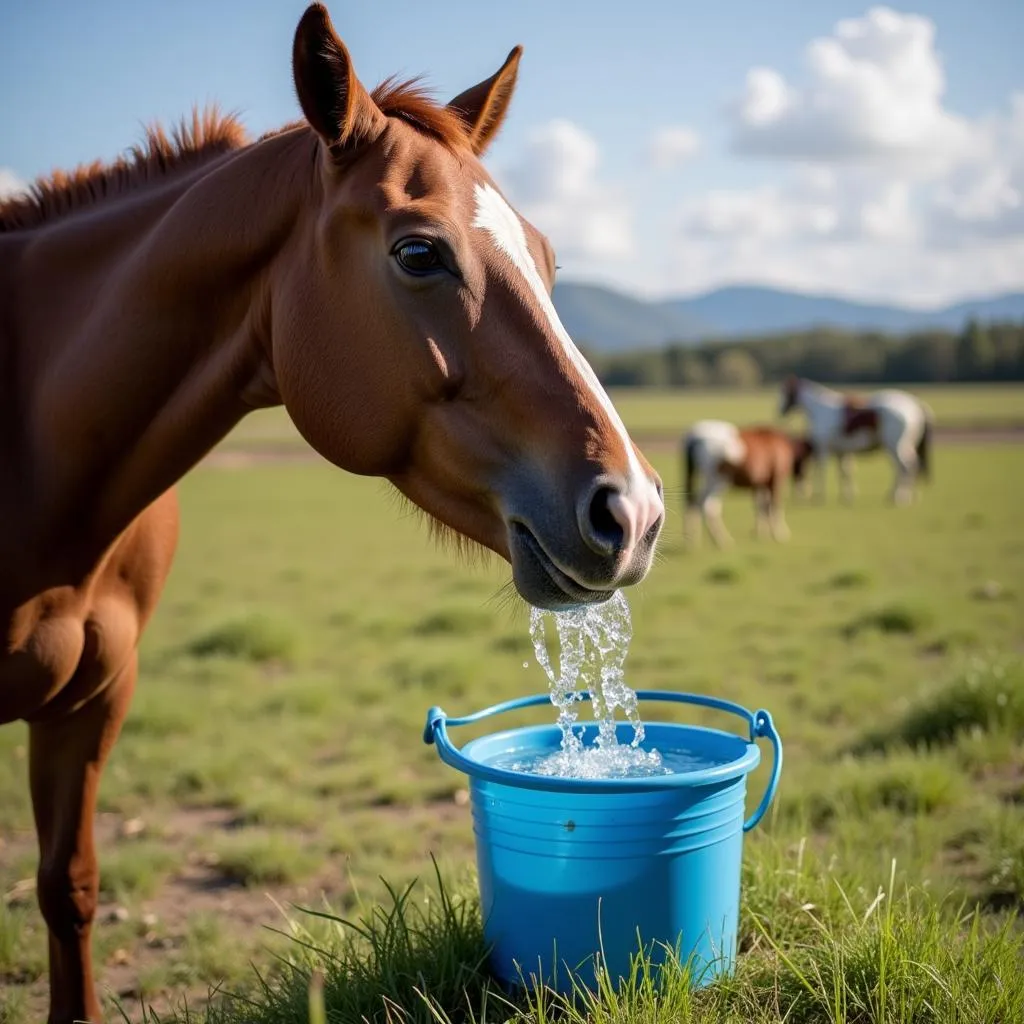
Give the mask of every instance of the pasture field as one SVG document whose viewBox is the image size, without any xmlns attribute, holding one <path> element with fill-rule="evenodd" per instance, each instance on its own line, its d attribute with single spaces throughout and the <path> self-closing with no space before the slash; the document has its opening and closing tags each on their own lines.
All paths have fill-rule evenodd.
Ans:
<svg viewBox="0 0 1024 1024">
<path fill-rule="evenodd" d="M 691 422 L 703 418 L 719 418 L 738 423 L 772 422 L 777 419 L 779 395 L 777 388 L 764 388 L 749 392 L 702 390 L 613 389 L 611 394 L 627 426 L 639 435 L 679 436 Z M 910 385 L 905 388 L 929 403 L 934 410 L 940 430 L 1024 429 L 1024 384 L 948 386 Z M 246 418 L 221 447 L 226 451 L 253 450 L 290 452 L 306 447 L 282 408 L 258 412 Z M 799 418 L 795 413 L 788 421 L 790 430 L 798 430 Z M 875 386 L 866 386 L 847 390 L 870 390 Z"/>
<path fill-rule="evenodd" d="M 304 975 L 313 954 L 289 937 L 286 916 L 325 942 L 348 930 L 299 913 L 293 904 L 361 915 L 411 877 L 432 878 L 431 853 L 453 893 L 470 894 L 466 920 L 422 940 L 409 969 L 439 1002 L 434 1017 L 393 965 L 325 959 L 327 1003 L 340 1021 L 374 1011 L 382 1021 L 465 1019 L 467 985 L 477 1020 L 544 1023 L 551 1008 L 481 1007 L 481 975 L 456 972 L 457 939 L 469 958 L 480 955 L 472 902 L 472 833 L 463 780 L 420 740 L 426 709 L 437 702 L 453 715 L 546 687 L 528 641 L 526 609 L 503 590 L 507 575 L 496 559 L 468 565 L 430 544 L 425 526 L 378 482 L 346 476 L 314 462 L 198 468 L 181 486 L 184 536 L 164 601 L 144 641 L 139 693 L 102 785 L 100 826 L 103 900 L 95 942 L 102 986 L 134 1022 L 150 1003 L 163 1021 L 186 996 L 198 1021 L 209 986 L 250 993 L 254 1003 L 230 1001 L 209 1020 L 306 1021 Z M 774 813 L 746 839 L 741 970 L 736 980 L 691 1001 L 680 984 L 658 1002 L 649 993 L 581 1013 L 587 1021 L 1009 1021 L 1024 1019 L 1023 940 L 1012 918 L 1024 899 L 1024 735 L 1024 445 L 938 446 L 933 481 L 913 508 L 894 510 L 883 503 L 891 471 L 881 455 L 858 462 L 856 505 L 789 505 L 790 544 L 754 541 L 749 496 L 729 496 L 724 519 L 739 543 L 729 552 L 683 549 L 679 501 L 671 508 L 658 563 L 645 583 L 629 592 L 635 630 L 626 675 L 634 687 L 692 690 L 770 709 L 785 743 L 786 765 Z M 25 780 L 25 729 L 15 724 L 0 732 L 0 1019 L 13 1024 L 40 1019 L 46 943 L 32 892 L 34 849 Z M 626 419 L 662 423 L 666 407 L 625 398 Z M 408 907 L 436 922 L 444 907 L 417 888 Z M 676 460 L 655 454 L 669 494 L 680 494 Z M 726 725 L 727 719 L 659 709 L 659 715 Z M 766 765 L 750 779 L 750 806 L 760 797 Z M 406 1008 L 386 1019 L 380 991 Z M 253 963 L 272 981 L 270 991 L 257 986 Z M 279 954 L 297 958 L 298 973 L 282 965 Z M 517 720 L 550 720 L 543 708 Z"/>
<path fill-rule="evenodd" d="M 689 423 L 702 418 L 719 418 L 738 423 L 773 422 L 778 418 L 779 388 L 771 387 L 749 392 L 725 391 L 701 391 L 697 393 L 681 390 L 619 389 L 614 395 L 615 402 L 629 428 L 638 433 L 656 434 L 681 432 Z M 896 387 L 917 395 L 931 406 L 940 429 L 987 429 L 1024 426 L 1024 386 L 1018 384 L 937 386 L 933 385 L 873 385 L 837 386 L 838 390 L 863 394 L 884 387 Z M 796 413 L 788 418 L 789 428 L 795 430 L 800 421 Z"/>
</svg>

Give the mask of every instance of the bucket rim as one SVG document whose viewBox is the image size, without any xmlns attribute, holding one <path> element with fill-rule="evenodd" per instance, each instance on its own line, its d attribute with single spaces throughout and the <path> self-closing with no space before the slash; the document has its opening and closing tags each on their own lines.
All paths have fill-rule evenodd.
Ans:
<svg viewBox="0 0 1024 1024">
<path fill-rule="evenodd" d="M 506 738 L 546 736 L 560 736 L 561 730 L 557 724 L 538 724 L 507 728 L 469 740 L 458 751 L 464 761 L 461 769 L 470 777 L 518 788 L 544 789 L 563 793 L 586 792 L 612 793 L 696 788 L 732 780 L 748 774 L 757 767 L 761 759 L 761 752 L 757 744 L 727 731 L 710 727 L 675 722 L 647 721 L 644 725 L 645 730 L 668 728 L 720 738 L 743 747 L 743 753 L 729 761 L 700 769 L 649 776 L 592 779 L 544 775 L 495 766 L 474 757 L 474 748 L 487 743 L 499 743 Z M 597 727 L 586 722 L 583 727 L 589 730 Z"/>
<path fill-rule="evenodd" d="M 467 759 L 448 737 L 448 726 L 466 725 L 509 711 L 549 704 L 551 694 L 536 694 L 506 701 L 459 718 L 450 718 L 443 708 L 435 705 L 428 710 L 423 736 L 424 743 L 435 745 L 442 761 L 470 776 L 489 779 L 521 789 L 606 793 L 621 792 L 648 792 L 681 787 L 678 779 L 696 776 L 698 772 L 636 778 L 580 780 L 534 775 L 489 767 Z M 776 793 L 783 763 L 783 746 L 770 713 L 763 708 L 753 712 L 739 704 L 709 695 L 657 690 L 637 690 L 638 701 L 659 701 L 692 705 L 716 709 L 738 716 L 747 723 L 750 746 L 759 751 L 755 740 L 762 737 L 770 741 L 774 756 L 768 785 L 757 808 L 742 826 L 745 833 L 761 822 Z M 708 773 L 730 771 L 731 765 L 700 770 Z M 584 690 L 579 699 L 587 699 L 590 695 Z M 735 739 L 744 741 L 733 733 L 725 733 Z"/>
</svg>

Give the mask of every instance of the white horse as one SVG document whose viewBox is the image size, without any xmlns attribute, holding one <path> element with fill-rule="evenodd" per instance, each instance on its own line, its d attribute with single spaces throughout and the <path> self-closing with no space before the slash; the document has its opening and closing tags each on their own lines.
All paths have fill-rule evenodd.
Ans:
<svg viewBox="0 0 1024 1024">
<path fill-rule="evenodd" d="M 740 428 L 726 421 L 703 420 L 694 424 L 685 436 L 683 444 L 683 468 L 686 509 L 684 520 L 684 536 L 691 545 L 699 543 L 702 520 L 715 544 L 721 548 L 733 543 L 722 519 L 722 496 L 729 487 L 749 489 L 753 494 L 755 509 L 755 536 L 761 537 L 765 527 L 774 540 L 784 541 L 790 537 L 782 506 L 782 486 L 789 477 L 799 480 L 802 476 L 804 464 L 811 451 L 809 439 L 793 437 L 774 427 L 756 426 Z"/>
<path fill-rule="evenodd" d="M 913 499 L 915 482 L 919 478 L 928 479 L 931 437 L 934 421 L 932 410 L 926 404 L 907 392 L 889 389 L 873 392 L 864 399 L 858 399 L 808 380 L 790 376 L 783 385 L 780 415 L 785 416 L 796 407 L 802 409 L 806 416 L 815 458 L 818 496 L 822 501 L 825 495 L 827 458 L 830 453 L 836 454 L 840 477 L 841 495 L 844 500 L 852 500 L 855 490 L 852 476 L 851 455 L 883 448 L 891 455 L 895 469 L 895 478 L 890 498 L 897 505 L 907 504 Z"/>
</svg>

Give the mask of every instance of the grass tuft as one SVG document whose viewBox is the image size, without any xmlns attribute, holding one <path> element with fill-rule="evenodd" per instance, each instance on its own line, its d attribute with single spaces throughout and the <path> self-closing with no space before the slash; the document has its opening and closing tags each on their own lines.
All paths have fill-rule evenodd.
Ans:
<svg viewBox="0 0 1024 1024">
<path fill-rule="evenodd" d="M 914 635 L 920 632 L 932 624 L 934 617 L 930 610 L 922 606 L 897 602 L 893 602 L 860 615 L 847 624 L 843 629 L 844 635 L 852 639 L 865 632 L 874 631 L 883 634 Z"/>
<path fill-rule="evenodd" d="M 228 621 L 191 641 L 186 648 L 187 652 L 197 658 L 222 657 L 235 660 L 262 663 L 277 661 L 287 662 L 294 657 L 297 647 L 297 638 L 293 630 L 281 621 L 262 615 L 253 615 L 247 617 Z"/>
<path fill-rule="evenodd" d="M 946 747 L 965 734 L 1007 731 L 1017 739 L 1024 739 L 1024 662 L 1017 660 L 1004 663 L 975 660 L 969 668 L 941 689 L 920 699 L 889 729 L 872 731 L 854 748 L 856 752 L 886 750 L 898 745 L 913 747 Z"/>
<path fill-rule="evenodd" d="M 311 1002 L 330 1021 L 350 1021 L 368 1024 L 437 1024 L 442 1007 L 454 1012 L 457 1019 L 495 1020 L 490 1008 L 504 1001 L 483 969 L 487 955 L 477 900 L 458 894 L 445 885 L 435 864 L 437 884 L 429 889 L 414 881 L 400 891 L 388 885 L 386 901 L 351 920 L 326 911 L 298 908 L 287 924 L 293 942 L 275 979 L 263 978 L 257 990 L 243 998 L 224 997 L 211 1010 L 206 1021 L 214 1024 L 307 1024 Z"/>
<path fill-rule="evenodd" d="M 219 874 L 227 881 L 245 886 L 283 884 L 292 883 L 312 873 L 321 861 L 320 856 L 288 835 L 274 833 L 253 835 L 244 829 L 235 834 L 223 837 L 215 846 L 215 865 Z"/>
<path fill-rule="evenodd" d="M 867 586 L 870 582 L 871 578 L 869 574 L 862 570 L 857 569 L 841 571 L 835 574 L 827 580 L 827 585 L 830 589 L 841 590 L 859 589 Z"/>
<path fill-rule="evenodd" d="M 119 843 L 104 850 L 100 862 L 100 890 L 105 896 L 120 902 L 152 896 L 177 863 L 175 855 L 158 841 L 142 839 Z"/>
<path fill-rule="evenodd" d="M 711 568 L 707 571 L 704 577 L 707 582 L 719 585 L 730 585 L 739 583 L 742 578 L 742 573 L 738 568 L 728 565 L 722 565 Z"/>
</svg>

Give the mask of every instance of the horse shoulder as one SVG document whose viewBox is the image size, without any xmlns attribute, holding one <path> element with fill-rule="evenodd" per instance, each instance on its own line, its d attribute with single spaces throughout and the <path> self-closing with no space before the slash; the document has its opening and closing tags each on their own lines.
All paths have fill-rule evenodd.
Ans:
<svg viewBox="0 0 1024 1024">
<path fill-rule="evenodd" d="M 155 608 L 167 576 L 177 541 L 178 523 L 176 498 L 172 490 L 153 503 L 127 528 L 81 582 L 49 587 L 14 606 L 0 609 L 0 635 L 5 643 L 0 658 L 0 722 L 71 711 L 99 692 L 120 671 L 136 647 L 144 627 Z"/>
</svg>

